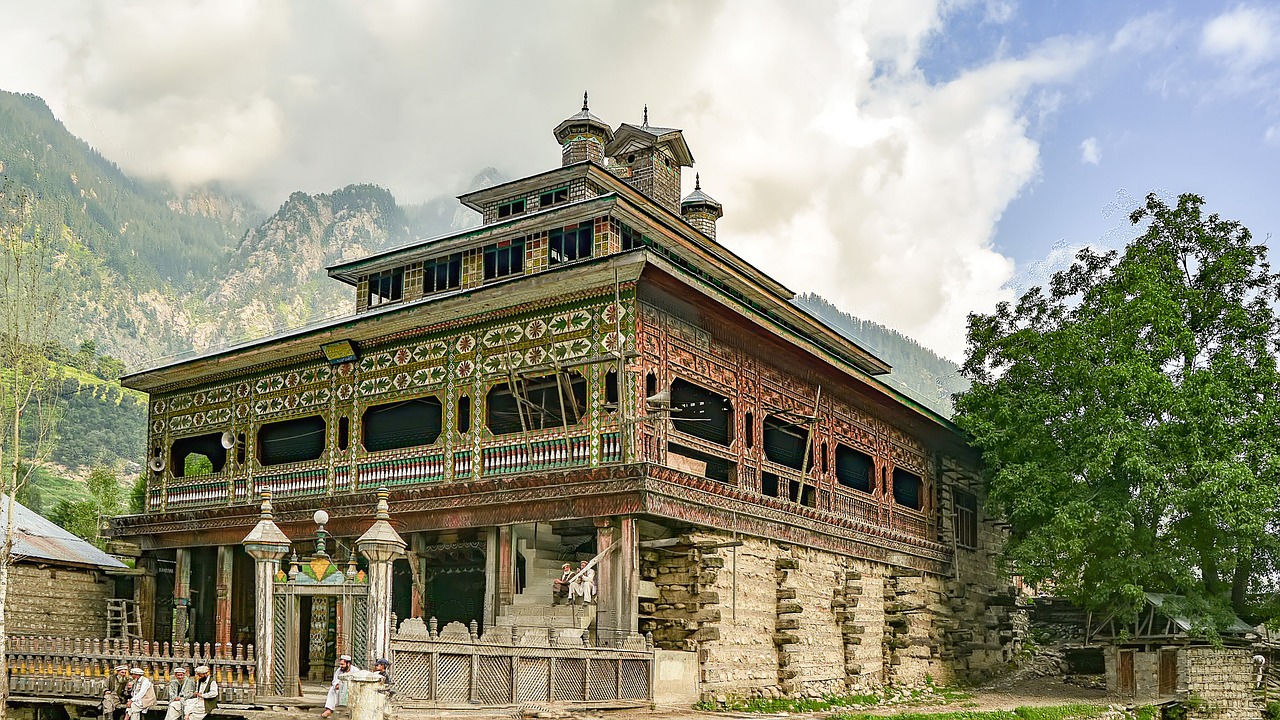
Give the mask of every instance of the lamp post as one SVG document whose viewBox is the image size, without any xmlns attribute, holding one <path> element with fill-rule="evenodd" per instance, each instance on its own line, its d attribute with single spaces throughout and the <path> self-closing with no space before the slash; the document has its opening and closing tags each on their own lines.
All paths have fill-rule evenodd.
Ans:
<svg viewBox="0 0 1280 720">
<path fill-rule="evenodd" d="M 392 581 L 391 565 L 394 560 L 404 554 L 406 543 L 389 523 L 388 489 L 383 485 L 377 492 L 377 511 L 375 523 L 356 541 L 356 548 L 367 559 L 369 568 L 368 623 L 369 640 L 367 646 L 372 658 L 364 658 L 367 663 L 370 659 L 382 658 L 388 655 L 391 630 L 391 603 Z"/>
<path fill-rule="evenodd" d="M 272 660 L 274 656 L 274 610 L 273 599 L 275 576 L 280 561 L 290 550 L 290 541 L 273 521 L 269 490 L 264 490 L 261 494 L 262 501 L 259 521 L 242 542 L 247 552 L 255 561 L 255 626 L 257 681 L 259 687 L 274 689 L 272 674 Z"/>
</svg>

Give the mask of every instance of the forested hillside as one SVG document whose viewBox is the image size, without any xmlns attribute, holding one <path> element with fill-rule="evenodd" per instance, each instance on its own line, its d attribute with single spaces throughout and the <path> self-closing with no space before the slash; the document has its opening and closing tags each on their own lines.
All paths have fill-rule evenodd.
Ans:
<svg viewBox="0 0 1280 720">
<path fill-rule="evenodd" d="M 846 336 L 870 350 L 893 367 L 892 373 L 879 379 L 948 418 L 953 414 L 952 395 L 967 388 L 969 383 L 960 376 L 958 366 L 897 331 L 874 322 L 858 318 L 839 309 L 820 296 L 813 294 L 801 294 L 793 302 Z"/>
</svg>

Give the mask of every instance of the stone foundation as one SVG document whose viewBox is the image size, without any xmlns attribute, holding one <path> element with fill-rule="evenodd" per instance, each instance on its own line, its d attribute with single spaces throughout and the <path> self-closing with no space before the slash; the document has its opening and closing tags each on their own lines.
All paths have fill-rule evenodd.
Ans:
<svg viewBox="0 0 1280 720">
<path fill-rule="evenodd" d="M 1021 634 L 1014 632 L 1012 593 L 971 582 L 961 582 L 813 549 L 713 532 L 700 532 L 682 536 L 677 544 L 641 552 L 641 577 L 656 584 L 658 601 L 640 603 L 640 631 L 653 633 L 656 648 L 698 651 L 702 697 L 815 696 L 871 690 L 887 685 L 920 686 L 931 680 L 939 684 L 993 675 L 1014 653 Z"/>
</svg>

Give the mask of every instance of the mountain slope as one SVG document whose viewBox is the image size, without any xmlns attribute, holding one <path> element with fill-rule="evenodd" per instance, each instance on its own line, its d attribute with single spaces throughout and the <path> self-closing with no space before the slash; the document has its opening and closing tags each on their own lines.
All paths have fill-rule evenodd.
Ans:
<svg viewBox="0 0 1280 720">
<path fill-rule="evenodd" d="M 959 373 L 960 368 L 954 363 L 937 355 L 902 333 L 871 321 L 861 319 L 841 310 L 820 296 L 810 293 L 797 296 L 793 302 L 844 335 L 867 348 L 894 367 L 890 374 L 879 379 L 946 417 L 951 417 L 955 410 L 951 398 L 954 393 L 967 389 L 969 384 Z"/>
</svg>

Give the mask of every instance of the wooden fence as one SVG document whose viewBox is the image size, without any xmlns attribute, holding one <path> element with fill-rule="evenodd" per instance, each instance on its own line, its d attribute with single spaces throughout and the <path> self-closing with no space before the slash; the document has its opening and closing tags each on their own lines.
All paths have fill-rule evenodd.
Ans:
<svg viewBox="0 0 1280 720">
<path fill-rule="evenodd" d="M 102 698 L 114 666 L 123 665 L 140 668 L 156 686 L 158 700 L 166 700 L 167 684 L 176 668 L 185 667 L 190 675 L 199 664 L 209 666 L 220 691 L 220 702 L 230 704 L 252 704 L 256 696 L 255 661 L 253 645 L 187 644 L 171 646 L 167 643 L 114 639 L 83 639 L 12 636 L 8 640 L 6 656 L 8 669 L 10 694 L 35 697 L 52 696 Z"/>
</svg>

